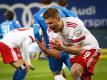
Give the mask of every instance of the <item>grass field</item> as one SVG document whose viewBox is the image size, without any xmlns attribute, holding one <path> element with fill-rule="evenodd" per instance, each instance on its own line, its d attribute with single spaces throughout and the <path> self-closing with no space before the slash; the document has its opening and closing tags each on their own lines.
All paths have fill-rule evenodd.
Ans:
<svg viewBox="0 0 107 80">
<path fill-rule="evenodd" d="M 41 60 L 35 61 L 37 60 L 32 60 L 33 65 L 35 66 L 35 70 L 33 71 L 29 71 L 27 75 L 26 80 L 52 80 L 52 75 L 49 69 L 48 65 L 48 61 L 46 60 Z M 107 59 L 100 59 L 95 68 L 95 73 L 93 77 L 92 76 L 92 80 L 107 80 Z M 6 65 L 2 62 L 0 62 L 0 80 L 12 80 L 12 75 L 14 71 L 14 70 L 10 65 Z M 70 80 L 70 74 L 67 68 L 66 70 L 67 76 L 67 80 Z"/>
</svg>

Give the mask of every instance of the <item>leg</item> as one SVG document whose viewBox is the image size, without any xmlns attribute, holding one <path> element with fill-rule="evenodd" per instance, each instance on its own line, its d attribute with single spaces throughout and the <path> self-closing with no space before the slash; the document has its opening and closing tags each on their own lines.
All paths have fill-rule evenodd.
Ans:
<svg viewBox="0 0 107 80">
<path fill-rule="evenodd" d="M 93 75 L 86 71 L 82 74 L 81 79 L 84 80 L 91 80 L 91 75 Z"/>
<path fill-rule="evenodd" d="M 76 63 L 74 63 L 71 68 L 71 72 L 72 80 L 82 80 L 80 78 L 83 72 L 83 68 L 80 64 Z"/>
<path fill-rule="evenodd" d="M 61 70 L 62 72 L 63 61 L 60 59 L 55 59 L 54 57 L 48 56 L 49 64 L 49 66 L 51 70 L 52 71 L 54 76 L 54 80 L 65 80 L 65 79 L 62 75 L 62 74 Z"/>
<path fill-rule="evenodd" d="M 69 55 L 67 52 L 62 51 L 60 55 L 62 56 L 60 56 L 64 63 L 70 71 L 71 67 L 71 65 Z"/>
<path fill-rule="evenodd" d="M 13 80 L 21 80 L 25 79 L 26 74 L 27 70 L 27 68 L 23 61 L 24 60 L 20 60 L 10 63 L 12 66 L 16 68 L 16 72 L 15 70 L 13 77 Z"/>
<path fill-rule="evenodd" d="M 62 75 L 66 80 L 66 75 L 65 70 L 66 66 L 63 62 L 62 71 Z"/>
<path fill-rule="evenodd" d="M 64 63 L 63 64 L 62 70 L 62 74 L 64 77 L 65 79 L 66 77 L 65 68 L 67 67 L 70 71 L 71 65 L 69 55 L 69 54 L 63 51 L 61 54 L 61 59 L 62 59 Z"/>
<path fill-rule="evenodd" d="M 15 69 L 16 67 L 16 70 L 13 77 L 13 80 L 21 80 L 25 78 L 26 72 L 26 66 L 25 66 L 21 56 L 19 53 L 19 50 L 16 48 L 11 48 L 13 49 L 9 48 L 10 47 L 4 44 L 5 43 L 0 43 L 0 51 L 2 54 L 1 53 L 4 63 L 7 64 L 11 64 Z"/>
<path fill-rule="evenodd" d="M 95 50 L 97 49 L 93 49 L 91 50 L 87 50 L 83 52 L 80 56 L 75 57 L 75 61 L 71 69 L 71 75 L 73 79 L 73 80 L 77 80 L 76 79 L 78 80 L 79 77 L 80 80 L 80 76 L 82 80 L 91 80 L 91 75 L 93 74 L 94 68 L 95 65 L 99 58 L 99 54 L 100 56 L 99 51 Z"/>
</svg>

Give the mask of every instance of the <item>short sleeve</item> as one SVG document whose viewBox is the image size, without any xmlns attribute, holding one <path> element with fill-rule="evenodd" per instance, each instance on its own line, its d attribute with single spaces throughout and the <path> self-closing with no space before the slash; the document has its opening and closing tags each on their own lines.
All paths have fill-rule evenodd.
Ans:
<svg viewBox="0 0 107 80">
<path fill-rule="evenodd" d="M 85 35 L 83 29 L 82 30 L 81 26 L 79 26 L 75 28 L 73 32 L 72 42 L 75 43 L 79 42 L 85 39 Z"/>
<path fill-rule="evenodd" d="M 67 23 L 67 30 L 65 30 L 65 31 L 67 35 L 66 35 L 69 41 L 69 42 L 76 43 L 81 41 L 85 39 L 84 27 L 85 27 L 83 23 L 80 19 L 74 18 L 68 18 L 69 21 Z M 71 20 L 71 21 L 70 22 L 70 20 Z"/>
</svg>

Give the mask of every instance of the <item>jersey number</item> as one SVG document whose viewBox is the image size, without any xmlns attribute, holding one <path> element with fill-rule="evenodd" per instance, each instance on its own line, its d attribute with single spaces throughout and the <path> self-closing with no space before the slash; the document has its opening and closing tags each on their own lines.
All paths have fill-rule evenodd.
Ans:
<svg viewBox="0 0 107 80">
<path fill-rule="evenodd" d="M 90 56 L 90 52 L 89 51 L 85 53 L 83 57 L 86 61 L 86 58 Z"/>
</svg>

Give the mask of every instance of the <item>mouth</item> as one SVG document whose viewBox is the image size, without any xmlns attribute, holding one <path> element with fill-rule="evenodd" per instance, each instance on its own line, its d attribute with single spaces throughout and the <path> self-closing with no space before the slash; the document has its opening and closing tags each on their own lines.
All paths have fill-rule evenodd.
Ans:
<svg viewBox="0 0 107 80">
<path fill-rule="evenodd" d="M 55 27 L 51 27 L 52 30 L 55 30 Z"/>
</svg>

